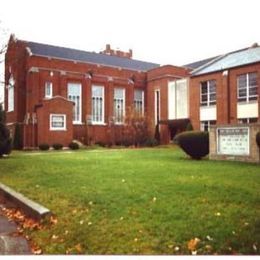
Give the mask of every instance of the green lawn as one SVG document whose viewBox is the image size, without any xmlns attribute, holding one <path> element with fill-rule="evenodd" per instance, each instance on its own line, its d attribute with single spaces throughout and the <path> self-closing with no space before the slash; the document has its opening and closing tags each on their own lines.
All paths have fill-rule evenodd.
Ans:
<svg viewBox="0 0 260 260">
<path fill-rule="evenodd" d="M 83 253 L 88 254 L 189 254 L 187 242 L 196 237 L 200 239 L 197 250 L 197 254 L 260 254 L 260 166 L 255 164 L 248 164 L 236 162 L 221 162 L 205 160 L 197 161 L 191 160 L 181 151 L 177 148 L 168 148 L 116 150 L 83 150 L 75 152 L 46 152 L 41 154 L 17 152 L 13 153 L 10 158 L 0 160 L 0 181 L 52 210 L 58 218 L 58 223 L 43 230 L 31 231 L 32 239 L 39 244 L 45 254 L 63 254 L 69 249 L 72 253 L 76 253 L 75 245 L 80 244 Z"/>
</svg>

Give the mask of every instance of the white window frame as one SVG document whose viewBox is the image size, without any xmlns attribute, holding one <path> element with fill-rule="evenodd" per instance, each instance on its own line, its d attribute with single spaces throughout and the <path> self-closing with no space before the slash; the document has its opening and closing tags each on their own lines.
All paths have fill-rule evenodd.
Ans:
<svg viewBox="0 0 260 260">
<path fill-rule="evenodd" d="M 10 112 L 13 112 L 14 110 L 14 88 L 15 82 L 13 78 L 13 76 L 11 76 L 9 80 L 7 88 L 8 92 L 8 110 L 6 111 Z"/>
<path fill-rule="evenodd" d="M 102 85 L 92 85 L 91 90 L 91 112 L 92 122 L 90 122 L 94 125 L 103 125 L 106 123 L 104 122 L 105 116 L 105 97 L 104 86 Z M 101 98 L 97 96 L 93 96 L 93 88 L 97 87 L 95 88 L 101 88 L 102 90 L 102 94 L 101 99 L 102 97 L 102 101 L 101 105 L 102 105 L 101 109 L 101 113 L 102 113 L 100 118 L 102 119 L 100 120 L 96 120 L 97 115 L 94 115 L 93 112 L 93 98 Z"/>
<path fill-rule="evenodd" d="M 114 109 L 113 114 L 115 119 L 115 122 L 114 123 L 118 125 L 124 124 L 125 112 L 125 88 L 120 87 L 117 87 L 115 88 L 114 89 L 113 107 Z M 120 121 L 116 121 L 117 120 L 115 106 L 115 101 L 118 100 L 116 101 L 120 100 L 119 101 L 122 99 L 115 98 L 115 91 L 117 90 L 123 90 L 122 107 L 123 105 L 122 112 L 122 117 Z"/>
<path fill-rule="evenodd" d="M 66 114 L 50 114 L 50 130 L 53 131 L 65 131 L 67 130 L 66 125 Z M 64 118 L 63 122 L 64 120 L 64 126 L 62 127 L 54 127 L 52 126 L 53 118 L 53 117 L 57 116 L 56 117 L 60 116 L 58 117 L 62 116 Z"/>
<path fill-rule="evenodd" d="M 237 99 L 239 103 L 242 102 L 250 103 L 248 102 L 257 100 L 258 96 L 258 94 L 254 95 L 249 95 L 249 92 L 250 88 L 254 88 L 258 89 L 258 86 L 257 81 L 255 86 L 250 86 L 249 83 L 249 74 L 256 74 L 256 81 L 257 79 L 257 73 L 255 72 L 251 72 L 247 73 L 241 74 L 237 76 Z M 241 90 L 239 87 L 239 77 L 241 76 L 246 76 L 246 86 L 243 88 L 241 88 L 247 90 L 246 91 L 246 96 L 239 97 L 239 90 Z"/>
<path fill-rule="evenodd" d="M 215 106 L 216 105 L 217 93 L 217 89 L 216 80 L 212 79 L 214 80 L 209 80 L 201 82 L 200 85 L 200 106 L 205 106 L 203 107 L 207 106 L 207 107 L 211 106 Z M 210 82 L 211 82 L 214 81 L 215 83 L 215 92 L 210 92 Z M 202 83 L 206 83 L 205 82 L 207 83 L 207 93 L 202 93 Z M 202 95 L 207 95 L 207 101 L 202 101 Z M 211 100 L 209 96 L 213 94 L 215 94 L 215 100 Z"/>
<path fill-rule="evenodd" d="M 45 84 L 45 98 L 52 98 L 53 94 L 53 87 L 52 82 L 48 81 L 46 81 Z M 50 92 L 48 95 L 48 86 L 49 88 L 49 92 Z"/>
<path fill-rule="evenodd" d="M 69 85 L 78 85 L 80 90 L 79 93 L 80 93 L 79 96 L 80 97 L 79 100 L 79 114 L 78 116 L 79 120 L 73 120 L 73 124 L 82 124 L 82 84 L 77 82 L 69 82 L 67 85 L 67 93 L 68 99 L 74 102 L 74 100 L 68 97 L 70 96 L 69 93 Z M 73 109 L 73 118 L 74 116 L 74 107 Z M 73 105 L 75 106 L 78 104 Z M 76 107 L 75 110 L 76 112 Z"/>
<path fill-rule="evenodd" d="M 159 124 L 160 119 L 161 115 L 161 96 L 160 89 L 155 89 L 154 94 L 154 109 L 155 121 L 155 125 Z M 157 92 L 158 94 L 158 100 L 159 98 L 158 103 L 159 103 L 157 108 Z M 157 115 L 157 114 L 157 109 L 159 113 L 159 115 Z M 157 123 L 157 116 L 158 118 L 159 121 Z"/>
<path fill-rule="evenodd" d="M 8 112 L 10 112 L 14 111 L 14 86 L 10 85 L 8 87 Z"/>
<path fill-rule="evenodd" d="M 143 116 L 144 116 L 144 90 L 142 89 L 134 89 L 134 108 L 135 112 L 139 113 L 137 114 Z M 142 99 L 141 100 L 139 99 L 140 100 L 135 99 L 135 92 L 137 91 L 141 91 L 142 95 Z M 137 112 L 137 102 L 141 102 L 140 101 L 142 102 L 141 112 L 140 114 L 138 110 Z"/>
</svg>

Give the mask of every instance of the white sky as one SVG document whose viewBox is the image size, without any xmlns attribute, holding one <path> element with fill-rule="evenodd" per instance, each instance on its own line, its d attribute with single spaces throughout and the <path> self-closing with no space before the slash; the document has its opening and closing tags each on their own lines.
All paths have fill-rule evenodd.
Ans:
<svg viewBox="0 0 260 260">
<path fill-rule="evenodd" d="M 41 0 L 1 0 L 0 9 L 1 25 L 10 32 L 15 34 L 18 39 L 28 40 L 62 46 L 97 52 L 105 48 L 106 43 L 110 43 L 112 48 L 119 48 L 126 51 L 130 48 L 133 49 L 133 58 L 163 64 L 181 65 L 249 46 L 256 42 L 260 43 L 260 0 L 84 0 Z"/>
</svg>

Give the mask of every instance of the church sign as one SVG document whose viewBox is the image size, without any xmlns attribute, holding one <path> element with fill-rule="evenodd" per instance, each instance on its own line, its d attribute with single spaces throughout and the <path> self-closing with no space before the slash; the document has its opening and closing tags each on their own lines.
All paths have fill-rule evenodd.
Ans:
<svg viewBox="0 0 260 260">
<path fill-rule="evenodd" d="M 222 155 L 227 155 L 244 156 L 248 156 L 250 152 L 249 149 L 250 148 L 249 141 L 249 127 L 225 127 L 221 128 L 217 128 L 217 154 Z"/>
</svg>

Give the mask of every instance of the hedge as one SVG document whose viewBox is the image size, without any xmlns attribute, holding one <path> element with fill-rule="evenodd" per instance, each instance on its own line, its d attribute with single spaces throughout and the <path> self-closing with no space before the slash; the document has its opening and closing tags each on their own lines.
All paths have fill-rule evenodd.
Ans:
<svg viewBox="0 0 260 260">
<path fill-rule="evenodd" d="M 200 159 L 205 156 L 208 155 L 209 151 L 209 134 L 208 132 L 196 131 L 188 131 L 180 133 L 176 137 L 176 143 L 183 149 L 185 153 L 192 157 L 194 159 Z"/>
</svg>

